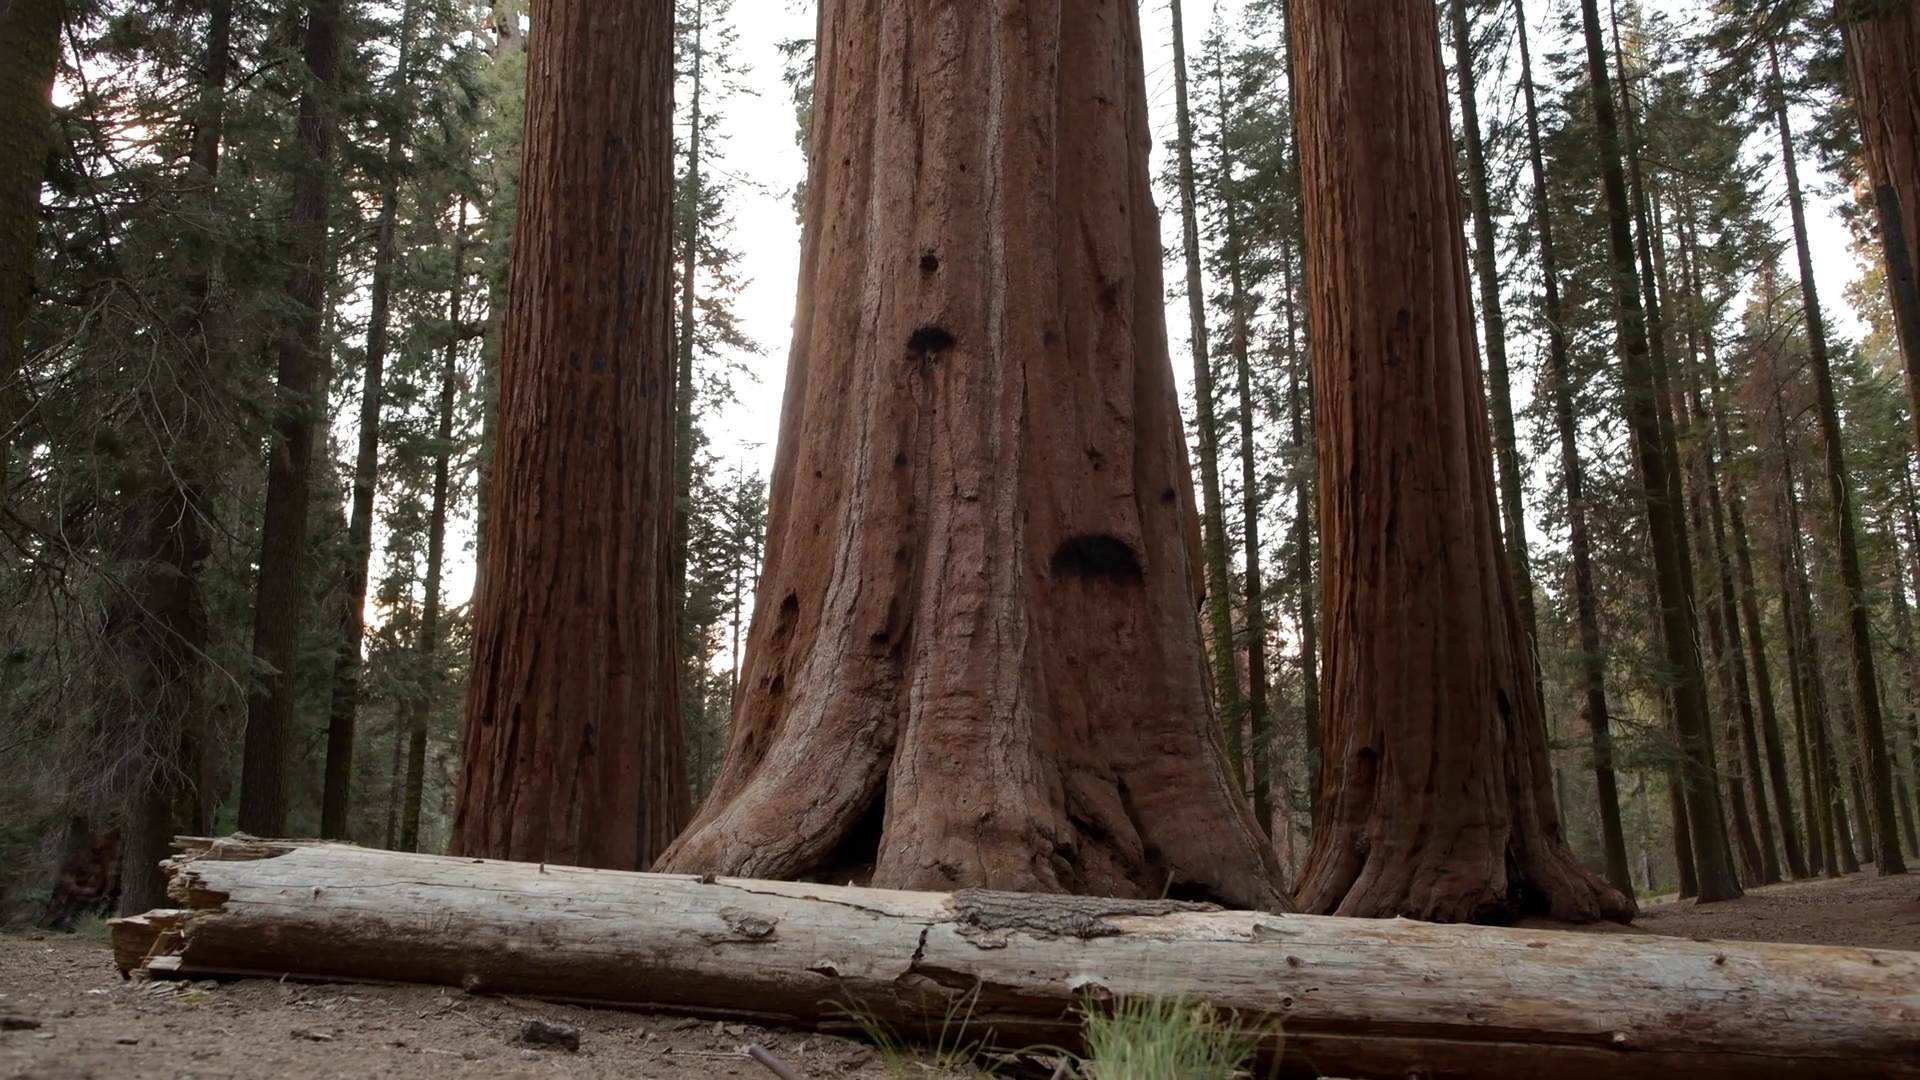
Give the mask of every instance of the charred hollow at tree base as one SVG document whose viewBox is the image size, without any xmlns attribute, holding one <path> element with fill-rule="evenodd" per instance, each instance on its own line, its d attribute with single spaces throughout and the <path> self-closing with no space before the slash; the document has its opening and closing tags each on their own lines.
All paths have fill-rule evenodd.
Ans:
<svg viewBox="0 0 1920 1080">
<path fill-rule="evenodd" d="M 1003 1047 L 1075 1044 L 1083 1016 L 1119 998 L 1182 995 L 1212 1003 L 1261 1033 L 1278 1075 L 1494 1080 L 1554 1080 L 1920 1077 L 1920 953 L 1218 911 L 1205 905 L 981 892 L 911 893 L 729 878 L 707 879 L 404 854 L 337 845 L 237 839 L 184 841 L 189 853 L 167 864 L 178 909 L 115 922 L 112 931 L 118 965 L 154 978 L 252 976 L 407 982 L 861 1034 L 859 1017 L 903 1036 L 937 1035 L 963 1017 L 965 1039 Z"/>
<path fill-rule="evenodd" d="M 1147 171 L 1148 125 L 1136 0 L 1040 0 L 1014 5 L 827 0 L 822 7 L 801 289 L 769 508 L 768 547 L 727 759 L 699 816 L 656 865 L 663 870 L 939 890 L 966 888 L 1216 900 L 1235 907 L 1285 909 L 1278 864 L 1230 770 L 1213 710 L 1199 625 L 1198 532 L 1181 416 L 1166 344 L 1158 224 Z"/>
</svg>

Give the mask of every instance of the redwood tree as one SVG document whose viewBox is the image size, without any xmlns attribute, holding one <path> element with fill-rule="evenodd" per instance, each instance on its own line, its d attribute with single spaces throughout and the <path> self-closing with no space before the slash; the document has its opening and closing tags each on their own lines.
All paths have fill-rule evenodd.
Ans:
<svg viewBox="0 0 1920 1080">
<path fill-rule="evenodd" d="M 1835 13 L 1840 26 L 1853 100 L 1858 113 L 1867 167 L 1879 223 L 1898 335 L 1905 358 L 1911 421 L 1920 447 L 1920 123 L 1920 4 L 1912 0 L 1836 0 Z"/>
<path fill-rule="evenodd" d="M 525 138 L 510 295 L 501 350 L 495 453 L 475 603 L 473 662 L 466 707 L 464 752 L 451 850 L 459 854 L 627 869 L 645 868 L 685 822 L 689 799 L 678 699 L 671 564 L 675 378 L 672 339 L 672 5 L 549 0 L 536 6 L 530 46 Z"/>
<path fill-rule="evenodd" d="M 1237 906 L 1285 907 L 1276 861 L 1235 782 L 1213 714 L 1197 611 L 1201 591 L 1197 520 L 1164 324 L 1159 227 L 1148 178 L 1150 137 L 1136 0 L 1056 0 L 930 7 L 916 0 L 823 0 L 799 303 L 770 499 L 768 546 L 726 761 L 700 816 L 658 864 L 665 871 L 868 880 L 892 888 L 986 887 L 1115 895 L 1211 897 Z"/>
<path fill-rule="evenodd" d="M 1581 866 L 1566 845 L 1553 796 L 1538 695 L 1515 593 L 1501 549 L 1484 394 L 1475 355 L 1467 264 L 1435 10 L 1427 0 L 1355 5 L 1339 0 L 1302 0 L 1295 8 L 1303 198 L 1308 249 L 1320 476 L 1325 628 L 1322 789 L 1312 848 L 1297 895 L 1304 911 L 1360 916 L 1408 916 L 1446 921 L 1502 921 L 1536 910 L 1568 921 L 1630 920 L 1634 903 Z"/>
</svg>

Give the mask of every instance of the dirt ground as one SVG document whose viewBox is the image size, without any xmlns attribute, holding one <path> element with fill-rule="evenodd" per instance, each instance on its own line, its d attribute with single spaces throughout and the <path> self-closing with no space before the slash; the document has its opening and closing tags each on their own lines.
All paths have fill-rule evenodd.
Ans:
<svg viewBox="0 0 1920 1080">
<path fill-rule="evenodd" d="M 1666 935 L 1829 945 L 1841 945 L 1920 952 L 1920 874 L 1880 878 L 1869 868 L 1866 873 L 1835 880 L 1814 880 L 1751 889 L 1739 900 L 1704 906 L 1673 901 L 1645 905 L 1633 930 Z"/>
<path fill-rule="evenodd" d="M 488 1078 L 492 1080 L 686 1080 L 690 1078 L 773 1077 L 744 1055 L 747 1044 L 762 1043 L 811 1080 L 876 1080 L 940 1075 L 922 1062 L 891 1069 L 884 1055 L 858 1043 L 801 1033 L 476 996 L 437 988 L 313 985 L 266 981 L 135 984 L 119 979 L 104 943 L 65 935 L 0 934 L 0 1029 L 16 1016 L 39 1026 L 0 1032 L 0 1080 L 209 1080 L 278 1077 Z M 1862 946 L 1920 951 L 1920 876 L 1882 879 L 1868 873 L 1834 881 L 1813 881 L 1752 890 L 1743 900 L 1703 907 L 1673 901 L 1649 903 L 1634 931 L 1683 936 Z M 533 1049 L 518 1041 L 526 1021 L 534 1017 L 578 1028 L 580 1050 Z"/>
</svg>

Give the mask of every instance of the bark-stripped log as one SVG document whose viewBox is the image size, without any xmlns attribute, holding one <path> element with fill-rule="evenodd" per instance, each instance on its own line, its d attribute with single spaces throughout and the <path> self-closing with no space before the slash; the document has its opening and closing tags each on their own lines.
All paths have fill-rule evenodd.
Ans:
<svg viewBox="0 0 1920 1080">
<path fill-rule="evenodd" d="M 1016 1046 L 1073 1040 L 1079 1009 L 1116 996 L 1188 994 L 1280 1031 L 1286 1075 L 1511 1078 L 1920 1077 L 1920 954 L 1845 948 L 1720 942 L 1222 911 L 1205 905 L 981 892 L 915 893 L 725 878 L 701 879 L 391 853 L 343 846 L 239 839 L 191 842 L 190 853 L 169 863 L 173 895 L 185 908 L 113 924 L 118 962 L 156 977 L 271 976 L 441 984 L 488 992 L 835 1029 L 852 1028 L 849 1009 L 906 1033 L 965 1012 L 969 1034 Z"/>
</svg>

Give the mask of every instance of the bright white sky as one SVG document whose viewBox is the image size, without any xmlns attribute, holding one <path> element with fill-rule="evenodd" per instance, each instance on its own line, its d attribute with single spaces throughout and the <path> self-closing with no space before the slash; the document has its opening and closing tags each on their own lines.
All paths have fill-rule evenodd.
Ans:
<svg viewBox="0 0 1920 1080">
<path fill-rule="evenodd" d="M 813 37 L 814 17 L 807 0 L 745 0 L 736 12 L 739 61 L 751 69 L 743 81 L 756 92 L 725 102 L 723 168 L 741 180 L 732 244 L 743 253 L 741 270 L 747 284 L 736 305 L 744 330 L 765 348 L 763 356 L 746 359 L 757 380 L 737 386 L 739 402 L 719 416 L 710 433 L 716 451 L 766 475 L 771 469 L 798 277 L 799 229 L 791 208 L 791 192 L 805 165 L 794 139 L 794 113 L 781 74 L 780 40 Z M 1836 213 L 1837 201 L 1825 196 L 1826 178 L 1809 178 L 1810 232 L 1825 305 L 1840 335 L 1857 339 L 1863 329 L 1841 296 L 1841 287 L 1858 277 L 1845 228 Z M 1167 0 L 1142 0 L 1148 89 L 1156 142 L 1154 169 L 1158 176 L 1173 125 L 1172 65 Z M 1528 0 L 1536 59 L 1559 49 L 1548 29 L 1559 27 L 1564 1 Z M 1168 312 L 1175 371 L 1186 394 L 1192 368 L 1187 358 L 1184 301 Z M 471 590 L 473 573 L 470 527 L 457 564 L 448 567 L 448 602 L 464 603 Z M 1206 0 L 1187 0 L 1185 11 L 1190 55 L 1213 17 L 1214 5 Z M 1163 237 L 1171 254 L 1179 250 L 1178 216 L 1163 213 Z M 1660 6 L 1673 10 L 1700 10 L 1697 0 L 1668 0 Z M 1530 378 L 1514 387 L 1517 409 L 1531 397 Z M 1240 0 L 1227 0 L 1224 6 L 1230 19 Z M 1787 222 L 1783 206 L 1778 228 L 1786 236 Z"/>
</svg>

